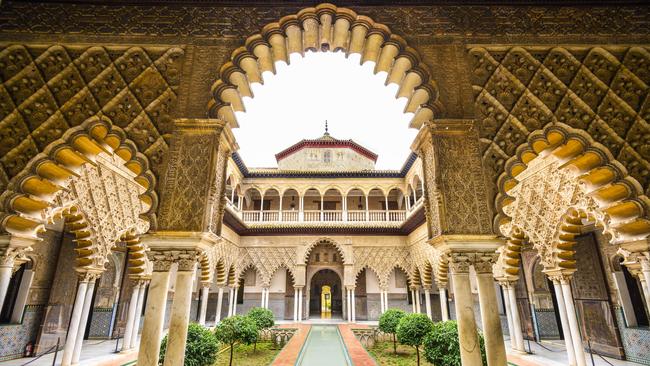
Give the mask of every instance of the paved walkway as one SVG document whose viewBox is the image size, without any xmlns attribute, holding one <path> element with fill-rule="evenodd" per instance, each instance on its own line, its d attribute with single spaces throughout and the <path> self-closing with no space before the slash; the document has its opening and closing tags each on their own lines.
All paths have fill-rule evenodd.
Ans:
<svg viewBox="0 0 650 366">
<path fill-rule="evenodd" d="M 119 366 L 136 360 L 137 356 L 137 349 L 124 353 L 115 353 L 115 348 L 116 340 L 85 340 L 83 346 L 80 359 L 79 366 Z M 0 362 L 0 366 L 53 366 L 54 353 L 50 353 L 37 359 L 33 358 L 22 358 L 8 361 Z M 58 352 L 55 365 L 60 365 L 63 351 Z"/>
<path fill-rule="evenodd" d="M 521 354 L 511 349 L 509 340 L 506 340 L 506 349 L 508 353 L 508 361 L 517 366 L 566 366 L 568 363 L 568 358 L 563 341 L 541 341 L 542 346 L 531 341 L 530 346 L 533 354 Z M 598 366 L 638 366 L 641 364 L 606 357 L 602 358 L 594 353 L 593 358 L 593 365 Z M 590 354 L 586 352 L 587 365 L 592 366 Z M 528 349 L 528 341 L 525 341 L 526 349 Z"/>
<path fill-rule="evenodd" d="M 297 332 L 293 335 L 289 341 L 276 357 L 271 365 L 274 366 L 293 366 L 295 365 L 303 345 L 310 331 L 311 325 L 306 324 L 284 323 L 280 325 L 280 327 L 293 328 L 298 328 Z"/>
</svg>

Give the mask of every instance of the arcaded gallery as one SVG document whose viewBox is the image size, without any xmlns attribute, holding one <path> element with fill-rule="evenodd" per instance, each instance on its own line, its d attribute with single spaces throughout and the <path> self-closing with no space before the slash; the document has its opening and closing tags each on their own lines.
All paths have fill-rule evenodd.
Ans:
<svg viewBox="0 0 650 366">
<path fill-rule="evenodd" d="M 355 0 L 327 3 L 296 0 L 112 0 L 1 0 L 0 5 L 0 366 L 90 365 L 115 366 L 327 365 L 528 366 L 650 366 L 650 3 L 630 0 L 477 0 L 473 1 Z"/>
</svg>

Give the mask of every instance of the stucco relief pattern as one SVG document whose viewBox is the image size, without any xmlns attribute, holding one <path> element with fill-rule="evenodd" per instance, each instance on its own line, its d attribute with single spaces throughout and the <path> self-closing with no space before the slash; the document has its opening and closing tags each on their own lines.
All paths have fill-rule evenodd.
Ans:
<svg viewBox="0 0 650 366">
<path fill-rule="evenodd" d="M 427 217 L 428 234 L 430 238 L 440 235 L 440 227 L 441 223 L 439 207 L 440 205 L 440 198 L 436 178 L 436 172 L 434 151 L 432 143 L 428 141 L 426 141 L 418 152 L 418 154 L 422 161 L 422 170 L 424 183 L 423 187 L 425 195 L 425 213 Z"/>
<path fill-rule="evenodd" d="M 404 270 L 408 275 L 411 271 L 411 262 L 409 250 L 405 247 L 353 247 L 354 267 L 354 272 L 357 276 L 364 268 L 369 268 L 377 275 L 380 287 L 384 289 L 388 288 L 388 283 L 393 270 L 397 268 Z"/>
<path fill-rule="evenodd" d="M 71 3 L 63 4 L 29 4 L 21 2 L 3 2 L 2 7 L 3 22 L 0 22 L 0 31 L 8 32 L 61 34 L 66 32 L 87 35 L 182 36 L 201 38 L 224 37 L 247 37 L 264 25 L 301 9 L 297 7 L 278 6 L 274 7 L 175 6 L 166 4 L 131 6 L 84 5 Z M 532 34 L 552 37 L 567 35 L 598 34 L 604 35 L 645 34 L 650 26 L 645 9 L 637 6 L 595 7 L 581 7 L 559 6 L 549 8 L 499 5 L 495 6 L 415 6 L 383 7 L 379 8 L 355 6 L 355 10 L 406 34 L 414 36 L 457 35 L 497 35 Z M 104 14 L 111 22 L 96 21 L 95 14 Z"/>
<path fill-rule="evenodd" d="M 9 45 L 0 47 L 0 164 L 0 189 L 4 188 L 9 180 L 21 171 L 32 158 L 65 133 L 68 129 L 79 125 L 90 117 L 100 114 L 108 115 L 114 124 L 124 129 L 128 137 L 149 160 L 154 174 L 160 175 L 164 156 L 168 149 L 168 138 L 171 131 L 170 111 L 176 103 L 179 78 L 184 52 L 181 48 L 156 47 L 80 46 L 56 45 L 46 46 L 24 45 Z"/>
<path fill-rule="evenodd" d="M 491 179 L 495 183 L 504 169 L 505 162 L 515 154 L 517 147 L 524 143 L 530 133 L 551 123 L 560 122 L 575 128 L 585 130 L 598 142 L 606 146 L 616 159 L 626 167 L 630 175 L 640 182 L 647 195 L 650 191 L 650 102 L 648 87 L 650 83 L 650 53 L 647 47 L 557 47 L 553 48 L 501 47 L 477 47 L 469 50 L 472 64 L 472 73 L 481 138 L 483 160 Z"/>
</svg>

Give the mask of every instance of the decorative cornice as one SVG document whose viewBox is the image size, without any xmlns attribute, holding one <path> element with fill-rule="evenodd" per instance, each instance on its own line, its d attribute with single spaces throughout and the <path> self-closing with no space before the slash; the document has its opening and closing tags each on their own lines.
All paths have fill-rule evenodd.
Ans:
<svg viewBox="0 0 650 366">
<path fill-rule="evenodd" d="M 366 148 L 351 140 L 341 140 L 332 138 L 330 139 L 304 139 L 293 145 L 283 150 L 275 155 L 276 161 L 279 161 L 305 148 L 349 148 L 375 162 L 377 161 L 378 155 Z"/>
<path fill-rule="evenodd" d="M 404 178 L 418 157 L 415 153 L 411 153 L 408 157 L 400 170 L 378 170 L 358 171 L 336 172 L 310 171 L 295 171 L 271 169 L 265 170 L 249 170 L 238 153 L 234 152 L 231 156 L 244 178 L 320 178 L 325 179 L 348 178 Z"/>
</svg>

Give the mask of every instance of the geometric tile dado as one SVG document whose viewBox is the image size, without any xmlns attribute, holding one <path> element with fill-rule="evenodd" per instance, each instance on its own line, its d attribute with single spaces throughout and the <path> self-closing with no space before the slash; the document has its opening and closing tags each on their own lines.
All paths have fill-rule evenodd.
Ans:
<svg viewBox="0 0 650 366">
<path fill-rule="evenodd" d="M 0 190 L 4 190 L 8 181 L 22 170 L 32 157 L 43 150 L 48 144 L 62 136 L 69 128 L 79 125 L 90 117 L 102 113 L 125 131 L 128 138 L 136 144 L 138 151 L 146 156 L 155 175 L 159 177 L 162 159 L 168 148 L 168 138 L 171 131 L 170 111 L 176 103 L 180 75 L 184 54 L 184 49 L 167 47 L 69 46 L 56 44 L 47 46 L 7 45 L 0 47 Z"/>
<path fill-rule="evenodd" d="M 472 66 L 472 83 L 474 88 L 476 109 L 480 130 L 484 165 L 496 188 L 499 175 L 503 173 L 505 162 L 515 154 L 517 147 L 524 143 L 530 133 L 550 123 L 559 122 L 588 131 L 595 140 L 607 147 L 614 156 L 642 186 L 646 194 L 650 196 L 650 96 L 648 92 L 650 83 L 650 53 L 647 47 L 474 47 L 469 50 Z"/>
</svg>

